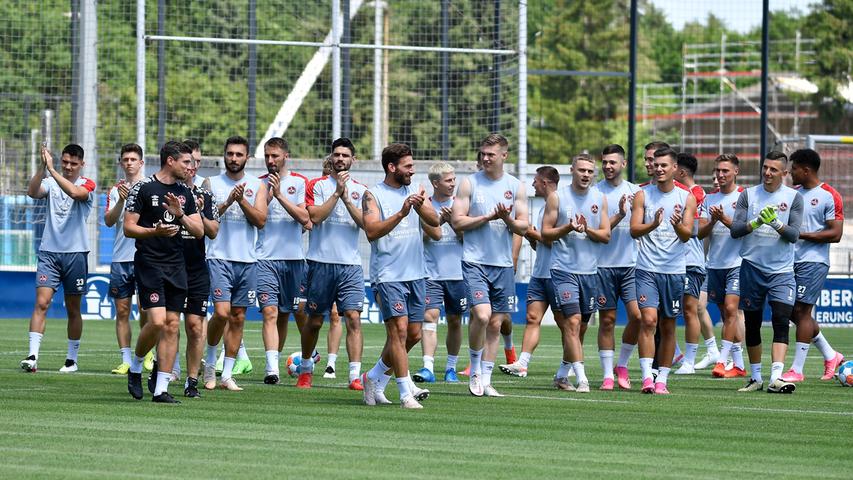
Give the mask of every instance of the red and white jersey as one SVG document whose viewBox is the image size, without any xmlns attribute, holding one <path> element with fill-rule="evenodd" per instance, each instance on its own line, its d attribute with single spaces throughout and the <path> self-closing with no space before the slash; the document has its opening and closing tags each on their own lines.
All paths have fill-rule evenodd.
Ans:
<svg viewBox="0 0 853 480">
<path fill-rule="evenodd" d="M 324 220 L 314 225 L 310 233 L 308 252 L 306 256 L 308 260 L 324 263 L 351 265 L 361 265 L 361 257 L 358 243 L 360 227 L 354 222 L 348 211 L 343 198 L 339 198 L 328 217 Z M 330 177 L 324 176 L 310 181 L 306 187 L 306 206 L 320 206 L 333 195 L 337 187 L 337 181 Z M 348 201 L 355 205 L 360 212 L 364 193 L 368 187 L 351 179 L 347 184 Z"/>
<path fill-rule="evenodd" d="M 80 176 L 73 184 L 84 187 L 88 192 L 87 200 L 81 201 L 76 200 L 65 193 L 53 177 L 49 176 L 42 180 L 41 187 L 47 194 L 47 215 L 42 240 L 38 251 L 61 253 L 90 252 L 88 232 L 86 221 L 94 203 L 96 186 L 93 180 Z"/>
<path fill-rule="evenodd" d="M 263 229 L 258 230 L 257 253 L 259 260 L 301 260 L 305 258 L 302 239 L 302 225 L 290 215 L 278 199 L 274 198 L 271 192 L 268 192 L 269 203 L 266 222 Z M 292 171 L 280 178 L 280 192 L 290 202 L 296 205 L 305 203 L 307 178 Z M 260 177 L 263 185 L 268 187 L 268 173 Z"/>
<path fill-rule="evenodd" d="M 799 186 L 795 188 L 802 194 L 804 203 L 803 219 L 801 228 L 801 232 L 816 232 L 825 229 L 827 221 L 835 220 L 843 222 L 844 218 L 842 197 L 834 188 L 824 182 L 811 189 L 806 189 Z M 829 253 L 830 245 L 826 243 L 818 243 L 799 239 L 795 246 L 795 263 L 809 262 L 829 264 Z"/>
</svg>

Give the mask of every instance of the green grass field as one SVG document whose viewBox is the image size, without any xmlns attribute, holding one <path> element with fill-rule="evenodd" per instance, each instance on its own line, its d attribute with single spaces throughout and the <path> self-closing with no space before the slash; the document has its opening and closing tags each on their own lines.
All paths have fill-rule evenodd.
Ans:
<svg viewBox="0 0 853 480">
<path fill-rule="evenodd" d="M 263 385 L 263 358 L 259 323 L 248 323 L 246 338 L 255 369 L 250 376 L 237 377 L 245 392 L 207 391 L 202 399 L 173 406 L 152 404 L 147 391 L 144 401 L 133 401 L 126 391 L 126 378 L 108 374 L 118 359 L 112 322 L 87 321 L 79 361 L 82 371 L 65 376 L 57 372 L 65 357 L 64 321 L 49 321 L 37 375 L 20 372 L 18 362 L 26 355 L 27 321 L 3 321 L 0 342 L 0 477 L 9 478 L 331 478 L 562 478 L 581 477 L 712 478 L 759 476 L 767 478 L 851 478 L 853 437 L 853 389 L 818 380 L 823 364 L 817 349 L 810 350 L 805 382 L 794 395 L 738 394 L 743 379 L 715 380 L 709 374 L 671 378 L 669 397 L 644 396 L 637 389 L 638 362 L 632 359 L 635 390 L 579 394 L 556 391 L 549 386 L 560 355 L 556 328 L 545 327 L 527 379 L 510 378 L 496 371 L 493 383 L 507 398 L 471 398 L 465 385 L 434 384 L 422 411 L 404 411 L 397 406 L 365 407 L 358 392 L 347 391 L 345 379 L 323 380 L 319 374 L 311 391 L 299 391 L 289 377 L 279 386 Z M 379 326 L 365 326 L 365 367 L 374 363 L 385 337 Z M 586 369 L 595 388 L 601 375 L 592 328 L 587 336 Z M 839 351 L 853 354 L 853 329 L 830 329 L 825 334 Z M 296 349 L 296 337 L 289 338 L 283 356 Z M 420 367 L 420 346 L 413 352 L 413 370 Z M 337 367 L 345 371 L 346 357 L 342 354 Z M 182 383 L 170 389 L 176 396 L 182 392 Z M 387 397 L 397 399 L 392 381 Z M 439 369 L 443 364 L 443 348 L 439 349 Z"/>
</svg>

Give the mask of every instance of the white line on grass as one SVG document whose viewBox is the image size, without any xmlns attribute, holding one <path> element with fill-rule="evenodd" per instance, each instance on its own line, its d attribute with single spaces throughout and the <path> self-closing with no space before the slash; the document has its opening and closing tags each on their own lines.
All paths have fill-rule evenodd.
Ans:
<svg viewBox="0 0 853 480">
<path fill-rule="evenodd" d="M 760 407 L 728 407 L 730 408 L 740 410 L 755 411 L 781 413 L 802 413 L 819 414 L 843 416 L 853 416 L 853 412 L 837 411 L 815 410 L 791 409 L 779 409 Z"/>
</svg>

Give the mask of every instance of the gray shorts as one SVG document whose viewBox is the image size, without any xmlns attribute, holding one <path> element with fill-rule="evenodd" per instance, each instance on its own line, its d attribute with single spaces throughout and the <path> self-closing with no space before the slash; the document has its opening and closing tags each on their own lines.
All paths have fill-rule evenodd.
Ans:
<svg viewBox="0 0 853 480">
<path fill-rule="evenodd" d="M 707 283 L 708 301 L 719 305 L 725 303 L 725 296 L 730 295 L 740 296 L 740 266 L 727 269 L 708 269 Z"/>
<path fill-rule="evenodd" d="M 512 267 L 499 267 L 462 261 L 463 276 L 468 286 L 469 294 L 468 304 L 472 307 L 481 304 L 490 304 L 494 313 L 514 313 L 516 309 L 516 300 L 514 274 Z"/>
<path fill-rule="evenodd" d="M 829 271 L 829 266 L 825 264 L 816 262 L 803 262 L 794 264 L 794 272 L 797 289 L 796 294 L 796 302 L 811 305 L 815 305 L 819 297 Z"/>
<path fill-rule="evenodd" d="M 45 287 L 52 288 L 55 292 L 62 284 L 65 295 L 81 295 L 85 293 L 86 280 L 88 275 L 87 252 L 64 253 L 40 251 L 38 257 L 36 275 L 36 287 Z"/>
<path fill-rule="evenodd" d="M 407 316 L 410 323 L 421 323 L 424 319 L 426 288 L 424 279 L 402 282 L 385 282 L 374 285 L 374 293 L 378 303 L 383 320 L 387 322 L 393 318 Z"/>
<path fill-rule="evenodd" d="M 531 277 L 528 285 L 527 296 L 527 303 L 528 305 L 533 302 L 544 302 L 555 312 L 559 311 L 559 305 L 558 305 L 553 282 L 550 278 L 545 278 Z"/>
<path fill-rule="evenodd" d="M 587 315 L 593 313 L 597 310 L 599 290 L 599 279 L 597 274 L 577 274 L 565 272 L 561 270 L 551 270 L 552 280 L 555 292 L 556 300 L 562 313 L 567 317 L 575 314 Z"/>
<path fill-rule="evenodd" d="M 257 264 L 216 259 L 207 259 L 210 276 L 211 295 L 214 303 L 229 302 L 234 307 L 248 307 L 256 305 L 256 292 Z"/>
<path fill-rule="evenodd" d="M 684 290 L 684 295 L 688 295 L 698 299 L 699 298 L 702 286 L 706 278 L 706 272 L 703 267 L 689 266 L 686 269 L 685 283 Z"/>
<path fill-rule="evenodd" d="M 666 318 L 674 318 L 682 313 L 682 298 L 684 294 L 685 276 L 680 274 L 664 274 L 637 269 L 635 275 L 637 288 L 639 308 L 655 308 Z"/>
<path fill-rule="evenodd" d="M 136 284 L 134 274 L 134 261 L 126 262 L 112 262 L 110 268 L 109 296 L 116 299 L 123 299 L 132 297 L 136 290 Z"/>
<path fill-rule="evenodd" d="M 789 305 L 795 305 L 795 278 L 793 272 L 788 272 L 768 274 L 761 271 L 748 261 L 744 260 L 740 268 L 740 284 L 741 288 L 740 309 L 747 311 L 763 310 L 765 301 L 775 301 Z"/>
<path fill-rule="evenodd" d="M 259 260 L 257 268 L 257 294 L 259 307 L 262 309 L 269 306 L 277 306 L 279 311 L 287 313 L 297 311 L 301 296 L 300 289 L 304 281 L 306 270 L 305 260 Z"/>
<path fill-rule="evenodd" d="M 636 300 L 637 296 L 635 277 L 635 267 L 599 267 L 598 272 L 600 291 L 598 302 L 599 310 L 613 310 L 617 309 L 617 300 L 621 298 L 623 305 Z"/>
<path fill-rule="evenodd" d="M 332 264 L 312 261 L 308 261 L 308 270 L 306 278 L 306 312 L 310 315 L 325 314 L 330 312 L 333 301 L 337 306 L 337 310 L 341 314 L 347 311 L 362 311 L 365 293 L 363 271 L 361 265 Z"/>
</svg>

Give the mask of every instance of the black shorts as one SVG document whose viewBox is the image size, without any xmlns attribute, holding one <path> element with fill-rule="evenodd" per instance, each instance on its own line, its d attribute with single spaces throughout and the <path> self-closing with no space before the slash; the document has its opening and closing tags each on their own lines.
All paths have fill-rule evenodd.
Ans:
<svg viewBox="0 0 853 480">
<path fill-rule="evenodd" d="M 187 298 L 187 276 L 184 264 L 164 265 L 148 262 L 138 256 L 135 260 L 134 272 L 139 292 L 139 306 L 143 309 L 158 307 L 165 307 L 167 311 L 182 312 Z"/>
<path fill-rule="evenodd" d="M 200 316 L 206 316 L 210 289 L 210 278 L 208 270 L 205 266 L 201 268 L 192 268 L 187 270 L 187 298 L 182 313 Z"/>
</svg>

